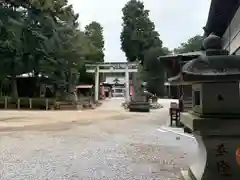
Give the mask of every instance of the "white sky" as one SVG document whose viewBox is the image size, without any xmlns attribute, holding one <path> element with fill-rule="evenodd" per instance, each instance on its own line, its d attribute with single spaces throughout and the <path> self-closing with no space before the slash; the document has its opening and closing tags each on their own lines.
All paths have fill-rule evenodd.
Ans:
<svg viewBox="0 0 240 180">
<path fill-rule="evenodd" d="M 163 42 L 163 45 L 171 49 L 172 49 L 180 45 L 180 43 L 185 42 L 189 38 L 197 34 L 203 34 L 202 28 L 205 26 L 210 4 L 210 0 L 143 0 L 146 9 L 150 10 L 150 16 L 151 20 L 155 23 L 156 29 L 160 34 L 160 37 Z M 122 22 L 122 9 L 128 0 L 69 0 L 70 4 L 73 4 L 76 13 L 79 13 L 79 19 L 82 30 L 85 25 L 89 24 L 91 21 L 95 21 L 100 22 L 104 29 L 105 47 L 105 61 L 116 62 L 126 61 L 125 55 L 120 48 L 120 35 L 122 28 L 121 26 Z"/>
</svg>

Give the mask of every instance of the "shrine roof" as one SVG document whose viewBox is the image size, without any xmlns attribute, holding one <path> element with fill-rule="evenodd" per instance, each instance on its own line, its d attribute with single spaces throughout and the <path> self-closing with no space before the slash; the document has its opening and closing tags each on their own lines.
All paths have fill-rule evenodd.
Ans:
<svg viewBox="0 0 240 180">
<path fill-rule="evenodd" d="M 188 82 L 184 82 L 182 79 L 181 74 L 176 75 L 178 76 L 171 77 L 167 79 L 167 83 L 166 84 L 170 85 L 168 86 L 172 86 L 187 85 L 192 85 Z"/>
<path fill-rule="evenodd" d="M 227 29 L 230 23 L 238 9 L 240 5 L 240 0 L 211 0 L 211 3 L 208 16 L 207 22 L 205 27 L 204 28 L 205 34 L 203 35 L 207 36 L 211 33 L 213 33 L 220 37 L 222 37 Z"/>
<path fill-rule="evenodd" d="M 158 59 L 165 60 L 172 60 L 180 57 L 185 59 L 189 59 L 190 60 L 195 58 L 201 55 L 202 53 L 202 51 L 194 51 L 196 52 L 191 52 L 179 54 L 176 54 L 164 56 L 159 56 Z"/>
</svg>

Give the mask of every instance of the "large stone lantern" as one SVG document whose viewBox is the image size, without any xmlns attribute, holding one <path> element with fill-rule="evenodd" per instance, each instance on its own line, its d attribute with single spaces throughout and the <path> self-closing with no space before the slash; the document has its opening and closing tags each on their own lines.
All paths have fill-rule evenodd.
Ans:
<svg viewBox="0 0 240 180">
<path fill-rule="evenodd" d="M 189 170 L 182 173 L 184 180 L 240 180 L 240 169 L 238 157 L 239 156 L 240 140 L 240 90 L 239 86 L 240 74 L 240 56 L 232 56 L 228 55 L 227 51 L 222 50 L 221 45 L 221 39 L 212 34 L 203 41 L 203 46 L 205 50 L 203 55 L 198 58 L 191 61 L 184 65 L 181 74 L 181 79 L 192 84 L 193 104 L 192 112 L 182 113 L 181 118 L 182 123 L 187 127 L 191 129 L 199 145 L 199 150 L 195 164 L 190 165 Z"/>
<path fill-rule="evenodd" d="M 146 82 L 142 82 L 139 88 L 139 93 L 134 97 L 138 97 L 136 99 L 131 101 L 129 104 L 129 110 L 133 112 L 149 112 L 150 110 L 150 104 L 147 98 L 151 93 L 150 94 L 147 90 L 147 84 Z"/>
</svg>

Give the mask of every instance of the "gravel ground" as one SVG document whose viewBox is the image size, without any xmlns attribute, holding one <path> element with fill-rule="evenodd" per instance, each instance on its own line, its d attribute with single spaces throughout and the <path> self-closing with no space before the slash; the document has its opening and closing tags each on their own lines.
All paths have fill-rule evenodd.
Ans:
<svg viewBox="0 0 240 180">
<path fill-rule="evenodd" d="M 102 107 L 90 113 L 119 111 L 119 114 L 99 121 L 93 120 L 89 117 L 89 120 L 75 121 L 67 123 L 55 125 L 54 127 L 35 128 L 22 131 L 16 130 L 0 133 L 0 179 L 7 180 L 75 180 L 79 179 L 88 180 L 109 180 L 135 180 L 148 180 L 152 179 L 157 180 L 172 180 L 179 179 L 181 169 L 186 167 L 186 163 L 191 154 L 189 154 L 180 147 L 173 135 L 169 136 L 165 133 L 161 133 L 157 130 L 161 125 L 165 124 L 168 117 L 168 109 L 164 108 L 159 110 L 153 111 L 149 114 L 124 113 L 121 116 L 121 100 L 112 100 L 107 102 Z"/>
</svg>

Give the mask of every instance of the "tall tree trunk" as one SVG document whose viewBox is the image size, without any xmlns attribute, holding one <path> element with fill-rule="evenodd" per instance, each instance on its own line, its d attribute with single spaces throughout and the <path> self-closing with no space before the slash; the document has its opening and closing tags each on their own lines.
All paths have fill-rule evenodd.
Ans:
<svg viewBox="0 0 240 180">
<path fill-rule="evenodd" d="M 12 89 L 11 93 L 12 91 L 11 95 L 13 99 L 17 99 L 18 97 L 18 89 L 17 85 L 16 72 L 16 67 L 15 60 L 12 60 L 11 69 L 12 73 L 11 71 L 11 91 Z"/>
<path fill-rule="evenodd" d="M 35 88 L 34 96 L 36 97 L 40 97 L 40 83 L 39 72 L 38 71 L 34 71 L 34 75 L 36 83 Z"/>
<path fill-rule="evenodd" d="M 67 80 L 67 99 L 71 101 L 76 104 L 78 100 L 77 94 L 75 89 L 76 87 L 77 82 L 79 77 L 78 75 L 73 73 L 70 68 L 69 70 L 66 77 L 68 78 L 66 78 Z"/>
<path fill-rule="evenodd" d="M 68 75 L 67 86 L 67 91 L 68 93 L 72 93 L 74 88 L 73 87 L 73 78 L 72 73 L 69 69 Z"/>
<path fill-rule="evenodd" d="M 40 78 L 39 76 L 41 72 L 40 71 L 40 61 L 42 57 L 40 55 L 36 55 L 35 58 L 34 62 L 34 66 L 33 71 L 34 69 L 34 75 L 36 83 L 35 88 L 34 96 L 36 97 L 40 97 Z"/>
<path fill-rule="evenodd" d="M 67 89 L 68 95 L 67 99 L 73 101 L 75 104 L 77 101 L 76 93 L 75 91 L 75 87 L 77 82 L 77 78 L 79 78 L 75 76 L 71 70 L 72 69 L 69 69 L 67 79 Z"/>
<path fill-rule="evenodd" d="M 18 91 L 17 84 L 16 75 L 12 75 L 11 78 L 11 83 L 12 93 L 12 97 L 13 99 L 17 99 L 18 97 Z"/>
</svg>

